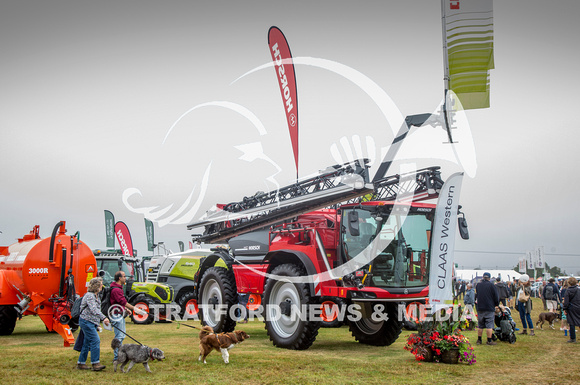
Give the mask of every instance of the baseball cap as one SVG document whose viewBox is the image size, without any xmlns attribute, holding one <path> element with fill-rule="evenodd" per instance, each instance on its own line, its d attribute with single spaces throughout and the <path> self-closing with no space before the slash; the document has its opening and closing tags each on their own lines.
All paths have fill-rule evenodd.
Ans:
<svg viewBox="0 0 580 385">
<path fill-rule="evenodd" d="M 485 272 L 483 275 L 483 278 L 491 278 L 491 274 L 489 272 Z"/>
</svg>

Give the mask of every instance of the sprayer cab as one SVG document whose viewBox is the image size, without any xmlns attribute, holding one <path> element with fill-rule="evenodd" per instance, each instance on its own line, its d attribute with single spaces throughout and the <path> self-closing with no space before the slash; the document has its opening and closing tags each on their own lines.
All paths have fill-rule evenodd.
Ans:
<svg viewBox="0 0 580 385">
<path fill-rule="evenodd" d="M 66 222 L 61 221 L 54 228 L 50 237 L 42 239 L 39 234 L 39 226 L 35 226 L 31 232 L 20 238 L 18 242 L 6 247 L 0 247 L 0 335 L 10 335 L 15 328 L 16 320 L 30 314 L 39 315 L 49 332 L 58 332 L 63 338 L 65 347 L 75 342 L 71 328 L 75 329 L 79 326 L 71 324 L 70 311 L 76 297 L 86 294 L 87 283 L 97 275 L 96 261 L 90 248 L 80 240 L 79 232 L 74 235 L 66 235 Z"/>
</svg>

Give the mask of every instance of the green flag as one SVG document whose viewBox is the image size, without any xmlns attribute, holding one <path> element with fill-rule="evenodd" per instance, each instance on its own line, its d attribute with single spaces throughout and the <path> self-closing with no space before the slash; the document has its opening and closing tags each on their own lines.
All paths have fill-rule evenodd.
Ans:
<svg viewBox="0 0 580 385">
<path fill-rule="evenodd" d="M 493 0 L 442 0 L 443 26 L 443 33 L 445 41 L 444 49 L 446 58 L 445 63 L 445 75 L 447 83 L 446 88 L 454 92 L 459 99 L 464 109 L 486 108 L 490 106 L 489 71 L 494 68 L 493 40 Z"/>
<path fill-rule="evenodd" d="M 115 221 L 114 216 L 111 211 L 105 210 L 104 209 L 105 216 L 106 238 L 106 247 L 109 248 L 115 248 L 115 233 L 114 229 L 115 225 Z"/>
<path fill-rule="evenodd" d="M 153 251 L 154 249 L 154 227 L 152 222 L 146 218 L 145 217 L 146 238 L 147 239 L 148 251 Z"/>
</svg>

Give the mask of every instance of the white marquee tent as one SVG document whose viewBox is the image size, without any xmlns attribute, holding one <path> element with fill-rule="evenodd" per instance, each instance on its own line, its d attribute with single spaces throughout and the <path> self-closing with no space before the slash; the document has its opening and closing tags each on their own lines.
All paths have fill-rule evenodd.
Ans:
<svg viewBox="0 0 580 385">
<path fill-rule="evenodd" d="M 502 281 L 511 281 L 515 278 L 518 279 L 522 274 L 519 273 L 513 270 L 487 270 L 484 269 L 480 270 L 455 270 L 455 277 L 460 280 L 471 281 L 474 279 L 481 279 L 485 272 L 490 272 L 492 279 L 494 279 L 499 276 L 501 277 Z"/>
</svg>

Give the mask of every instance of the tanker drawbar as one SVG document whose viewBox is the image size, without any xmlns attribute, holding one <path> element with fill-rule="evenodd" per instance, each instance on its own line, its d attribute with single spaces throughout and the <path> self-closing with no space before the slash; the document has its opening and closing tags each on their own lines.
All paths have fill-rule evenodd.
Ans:
<svg viewBox="0 0 580 385">
<path fill-rule="evenodd" d="M 48 332 L 56 332 L 62 336 L 65 348 L 74 342 L 73 332 L 79 326 L 72 321 L 70 311 L 76 297 L 85 295 L 88 282 L 97 275 L 97 267 L 95 258 L 91 249 L 79 239 L 79 233 L 70 236 L 66 234 L 65 222 L 61 221 L 54 228 L 50 237 L 42 239 L 39 234 L 39 226 L 35 226 L 31 232 L 20 239 L 16 243 L 6 247 L 0 247 L 0 335 L 9 335 L 13 332 L 17 320 L 27 315 L 37 315 L 42 319 Z"/>
</svg>

